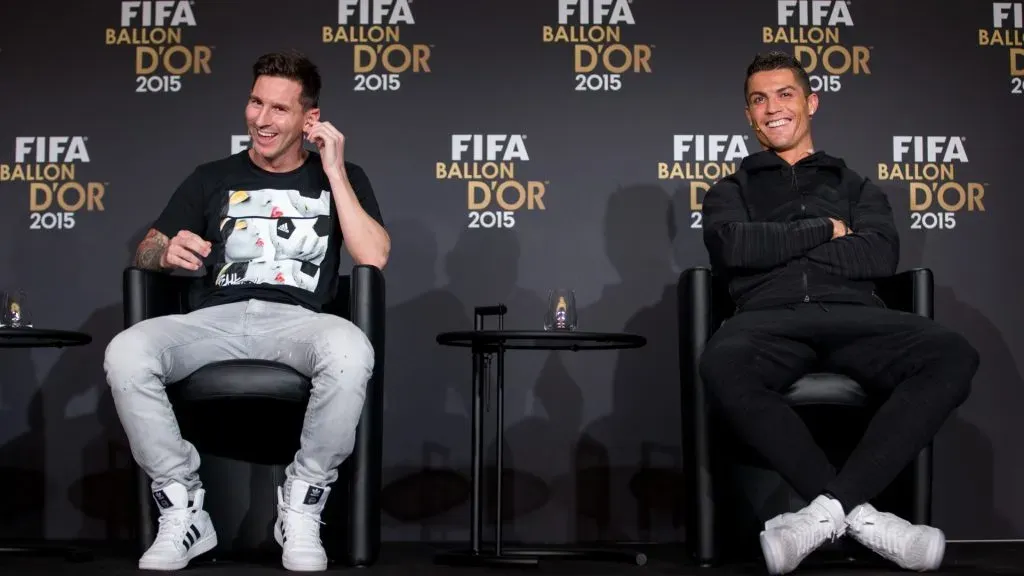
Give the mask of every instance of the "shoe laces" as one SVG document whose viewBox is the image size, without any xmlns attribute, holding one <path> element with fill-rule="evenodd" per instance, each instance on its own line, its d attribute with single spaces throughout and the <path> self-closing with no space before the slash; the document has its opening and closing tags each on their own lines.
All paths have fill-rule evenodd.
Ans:
<svg viewBox="0 0 1024 576">
<path fill-rule="evenodd" d="M 320 543 L 320 537 L 319 526 L 326 523 L 320 520 L 319 515 L 285 505 L 281 507 L 283 515 L 283 523 L 284 533 L 289 543 L 308 542 L 313 542 Z"/>
<path fill-rule="evenodd" d="M 184 509 L 171 510 L 161 514 L 158 519 L 158 532 L 155 542 L 170 542 L 179 547 L 183 539 L 188 528 L 192 510 L 186 508 Z"/>
</svg>

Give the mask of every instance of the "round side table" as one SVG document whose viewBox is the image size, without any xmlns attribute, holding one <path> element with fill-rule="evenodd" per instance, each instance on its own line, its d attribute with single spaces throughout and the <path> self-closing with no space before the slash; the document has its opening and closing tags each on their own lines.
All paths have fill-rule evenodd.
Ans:
<svg viewBox="0 0 1024 576">
<path fill-rule="evenodd" d="M 19 348 L 35 348 L 54 347 L 59 348 L 86 345 L 92 342 L 92 336 L 81 332 L 28 327 L 0 327 L 0 348 L 10 349 Z M 49 546 L 44 544 L 28 545 L 20 545 L 0 543 L 0 554 L 58 555 L 73 561 L 84 561 L 92 558 L 91 552 L 86 549 Z"/>
<path fill-rule="evenodd" d="M 600 550 L 502 549 L 502 511 L 503 427 L 504 362 L 506 350 L 551 350 L 580 351 L 617 350 L 639 348 L 646 345 L 646 339 L 639 335 L 614 332 L 499 330 L 480 330 L 448 332 L 437 335 L 437 341 L 440 345 L 471 348 L 473 357 L 472 467 L 471 525 L 470 529 L 471 549 L 441 553 L 434 559 L 437 564 L 471 566 L 535 566 L 543 558 L 620 561 L 638 565 L 646 565 L 647 557 L 642 553 L 625 550 Z M 482 509 L 481 500 L 483 441 L 482 402 L 485 388 L 484 369 L 484 356 L 492 354 L 496 356 L 497 417 L 496 434 L 496 461 L 498 473 L 496 481 L 495 546 L 493 551 L 483 552 L 480 546 L 480 535 L 482 524 Z"/>
</svg>

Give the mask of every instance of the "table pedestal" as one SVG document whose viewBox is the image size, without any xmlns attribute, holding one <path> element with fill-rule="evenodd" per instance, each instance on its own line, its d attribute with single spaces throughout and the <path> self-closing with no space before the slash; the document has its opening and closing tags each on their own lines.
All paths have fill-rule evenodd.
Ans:
<svg viewBox="0 0 1024 576">
<path fill-rule="evenodd" d="M 645 339 L 628 335 L 573 333 L 553 334 L 549 333 L 516 332 L 502 333 L 501 328 L 505 306 L 478 307 L 476 313 L 476 333 L 463 333 L 473 349 L 472 451 L 471 455 L 472 469 L 470 548 L 441 553 L 435 556 L 435 563 L 450 566 L 492 566 L 525 567 L 538 566 L 540 559 L 566 559 L 623 562 L 640 566 L 646 564 L 648 558 L 642 553 L 625 550 L 589 550 L 504 548 L 502 540 L 502 519 L 503 433 L 504 426 L 503 407 L 505 352 L 507 348 L 545 349 L 545 345 L 537 345 L 538 341 L 562 342 L 553 349 L 576 350 L 602 348 L 628 348 L 643 345 Z M 481 547 L 480 536 L 482 524 L 483 399 L 485 394 L 489 352 L 496 356 L 496 467 L 497 471 L 495 501 L 497 503 L 494 546 L 486 550 Z M 499 331 L 490 333 L 481 332 L 485 315 L 498 315 Z M 534 340 L 533 344 L 509 345 L 505 338 L 516 338 L 523 340 Z M 589 347 L 579 344 L 588 341 L 598 345 Z"/>
<path fill-rule="evenodd" d="M 91 343 L 92 339 L 90 335 L 81 332 L 27 327 L 0 327 L 0 349 L 29 348 L 79 346 Z M 69 561 L 84 561 L 93 559 L 90 549 L 42 544 L 18 545 L 11 541 L 7 543 L 0 541 L 0 555 L 62 556 Z"/>
<path fill-rule="evenodd" d="M 81 562 L 93 560 L 93 555 L 92 551 L 84 548 L 80 548 L 63 546 L 51 546 L 43 544 L 29 545 L 21 545 L 5 544 L 0 541 L 0 555 L 20 555 L 38 557 L 64 557 L 65 560 L 75 562 Z"/>
</svg>

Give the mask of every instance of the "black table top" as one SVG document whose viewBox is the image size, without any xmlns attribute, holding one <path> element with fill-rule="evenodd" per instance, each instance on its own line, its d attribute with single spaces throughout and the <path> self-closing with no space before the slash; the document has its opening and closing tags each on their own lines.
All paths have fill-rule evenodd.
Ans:
<svg viewBox="0 0 1024 576">
<path fill-rule="evenodd" d="M 509 350 L 599 350 L 639 348 L 646 345 L 646 338 L 634 334 L 613 332 L 561 331 L 526 330 L 487 330 L 473 331 L 444 332 L 437 336 L 437 342 L 443 345 L 459 347 L 471 347 L 493 349 L 501 348 Z"/>
<path fill-rule="evenodd" d="M 85 345 L 90 343 L 93 339 L 90 335 L 80 332 L 29 327 L 0 327 L 0 348 L 60 347 Z"/>
</svg>

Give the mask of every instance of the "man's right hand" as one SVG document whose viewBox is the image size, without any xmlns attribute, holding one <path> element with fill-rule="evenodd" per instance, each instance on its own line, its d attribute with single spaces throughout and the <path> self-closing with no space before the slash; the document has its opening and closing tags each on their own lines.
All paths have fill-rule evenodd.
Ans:
<svg viewBox="0 0 1024 576">
<path fill-rule="evenodd" d="M 833 233 L 832 238 L 833 240 L 844 236 L 851 232 L 845 223 L 840 220 L 834 218 L 830 218 L 833 225 Z"/>
<path fill-rule="evenodd" d="M 210 254 L 212 243 L 189 231 L 181 230 L 171 239 L 160 257 L 160 267 L 165 268 L 180 268 L 194 271 L 199 269 L 202 265 L 201 257 L 205 258 Z"/>
</svg>

